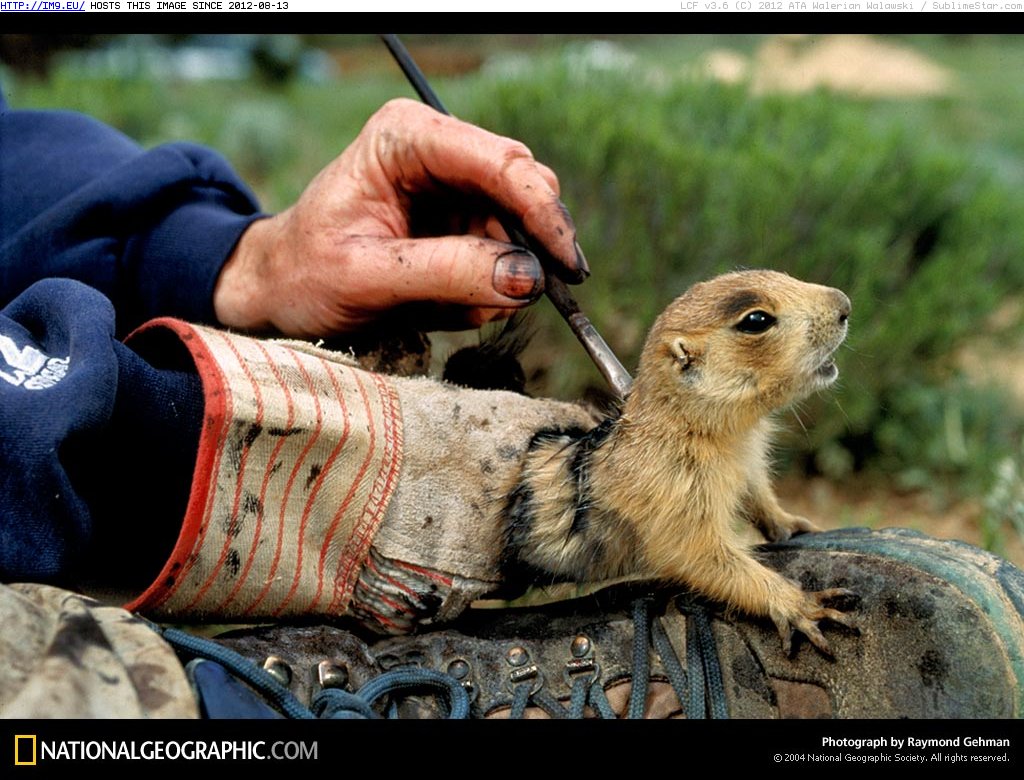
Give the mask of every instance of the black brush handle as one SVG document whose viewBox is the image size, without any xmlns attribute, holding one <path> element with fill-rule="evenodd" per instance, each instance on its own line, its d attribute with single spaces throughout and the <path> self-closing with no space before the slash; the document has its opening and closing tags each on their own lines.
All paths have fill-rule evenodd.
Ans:
<svg viewBox="0 0 1024 780">
<path fill-rule="evenodd" d="M 558 265 L 544 248 L 532 242 L 506 218 L 499 216 L 499 221 L 513 243 L 527 248 L 539 259 L 546 272 L 545 292 L 585 349 L 598 369 L 619 398 L 623 398 L 631 387 L 632 378 L 588 318 L 582 311 L 565 282 L 560 279 L 553 269 Z M 443 114 L 451 115 L 430 85 L 425 76 L 397 36 L 393 34 L 381 34 L 382 39 L 423 102 Z"/>
</svg>

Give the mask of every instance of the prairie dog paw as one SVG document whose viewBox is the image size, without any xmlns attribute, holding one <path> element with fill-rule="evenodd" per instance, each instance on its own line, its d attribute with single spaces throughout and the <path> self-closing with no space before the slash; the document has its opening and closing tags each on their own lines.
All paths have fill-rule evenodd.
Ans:
<svg viewBox="0 0 1024 780">
<path fill-rule="evenodd" d="M 762 532 L 768 541 L 773 542 L 785 541 L 793 536 L 804 533 L 821 532 L 821 528 L 806 518 L 788 513 L 780 513 L 774 517 L 764 520 L 759 524 Z"/>
<path fill-rule="evenodd" d="M 823 602 L 836 597 L 856 595 L 851 591 L 843 588 L 835 588 L 814 592 L 804 592 L 797 589 L 797 597 L 787 603 L 772 607 L 769 613 L 781 637 L 784 653 L 790 657 L 792 650 L 792 637 L 795 630 L 804 634 L 819 651 L 831 658 L 832 654 L 829 645 L 818 626 L 819 620 L 829 620 L 855 630 L 859 630 L 855 620 L 841 611 L 824 606 Z"/>
</svg>

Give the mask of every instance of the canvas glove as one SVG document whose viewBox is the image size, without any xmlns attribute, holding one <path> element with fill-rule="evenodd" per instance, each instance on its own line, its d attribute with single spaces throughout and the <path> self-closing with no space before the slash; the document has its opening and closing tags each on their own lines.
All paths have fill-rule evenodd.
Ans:
<svg viewBox="0 0 1024 780">
<path fill-rule="evenodd" d="M 594 425 L 594 419 L 578 406 L 495 391 L 468 390 L 424 378 L 395 378 L 363 371 L 344 356 L 303 343 L 257 340 L 164 318 L 148 324 L 128 342 L 144 355 L 172 337 L 185 345 L 202 379 L 206 410 L 187 513 L 176 546 L 156 581 L 127 608 L 163 618 L 254 622 L 269 618 L 352 615 L 379 632 L 402 633 L 421 623 L 448 620 L 499 584 L 503 502 L 533 434 L 544 428 Z"/>
</svg>

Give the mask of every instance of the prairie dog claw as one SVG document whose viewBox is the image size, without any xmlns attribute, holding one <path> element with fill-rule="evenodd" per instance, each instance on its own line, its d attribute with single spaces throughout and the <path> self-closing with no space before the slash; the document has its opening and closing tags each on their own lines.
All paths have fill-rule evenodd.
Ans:
<svg viewBox="0 0 1024 780">
<path fill-rule="evenodd" d="M 833 598 L 855 596 L 854 592 L 844 588 L 833 588 L 814 592 L 800 592 L 800 598 L 791 610 L 777 612 L 773 610 L 771 615 L 782 640 L 783 651 L 789 658 L 792 654 L 792 638 L 795 630 L 803 633 L 819 651 L 829 658 L 833 657 L 829 644 L 817 625 L 820 620 L 829 620 L 859 632 L 859 628 L 854 618 L 838 610 L 824 606 L 823 602 Z"/>
</svg>

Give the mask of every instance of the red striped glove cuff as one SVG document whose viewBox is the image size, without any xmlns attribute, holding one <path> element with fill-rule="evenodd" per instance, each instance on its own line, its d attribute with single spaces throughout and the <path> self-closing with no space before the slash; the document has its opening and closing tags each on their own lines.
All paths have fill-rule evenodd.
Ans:
<svg viewBox="0 0 1024 780">
<path fill-rule="evenodd" d="M 154 614 L 202 619 L 249 620 L 312 614 L 340 615 L 348 611 L 356 582 L 397 483 L 401 466 L 402 420 L 396 391 L 387 378 L 347 365 L 340 356 L 320 351 L 313 355 L 283 343 L 254 340 L 163 318 L 143 327 L 171 329 L 190 351 L 202 380 L 206 408 L 189 505 L 178 542 L 156 581 L 128 608 Z"/>
</svg>

